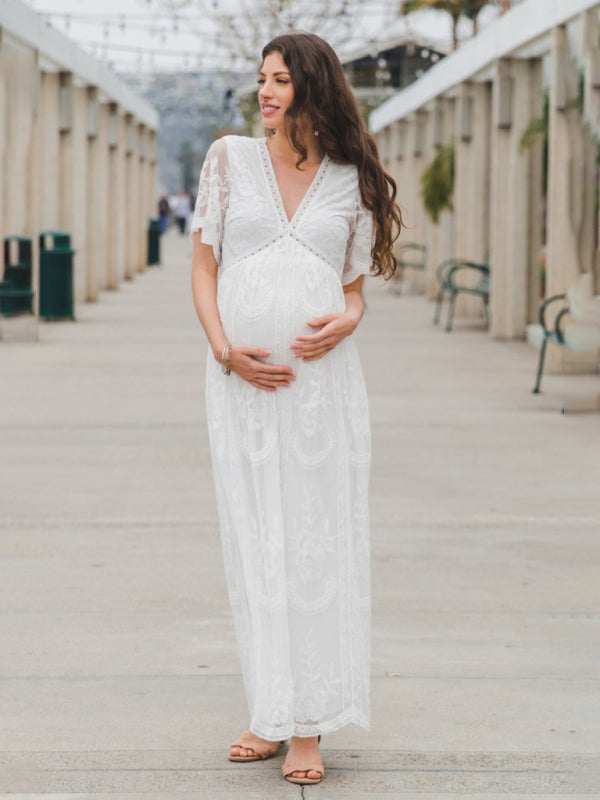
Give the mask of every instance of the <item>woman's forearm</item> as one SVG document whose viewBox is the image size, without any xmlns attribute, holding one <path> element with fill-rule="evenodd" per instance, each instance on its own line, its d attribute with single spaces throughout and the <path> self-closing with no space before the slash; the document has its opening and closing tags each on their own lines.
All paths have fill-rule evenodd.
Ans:
<svg viewBox="0 0 600 800">
<path fill-rule="evenodd" d="M 217 276 L 199 266 L 194 265 L 191 278 L 194 303 L 198 317 L 202 325 L 216 360 L 220 361 L 222 351 L 227 343 L 227 339 L 224 332 L 217 305 Z"/>
<path fill-rule="evenodd" d="M 358 325 L 364 313 L 364 304 L 359 290 L 353 290 L 344 292 L 345 300 L 345 312 L 352 319 L 356 326 Z"/>
</svg>

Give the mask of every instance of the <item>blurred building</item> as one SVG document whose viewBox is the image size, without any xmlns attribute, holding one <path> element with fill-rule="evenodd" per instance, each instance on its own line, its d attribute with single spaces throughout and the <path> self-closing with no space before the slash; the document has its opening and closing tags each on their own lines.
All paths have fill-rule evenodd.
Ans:
<svg viewBox="0 0 600 800">
<path fill-rule="evenodd" d="M 341 60 L 346 73 L 358 99 L 365 108 L 371 110 L 401 89 L 414 82 L 447 54 L 439 45 L 413 35 L 402 34 L 387 40 L 369 44 L 353 52 L 341 56 Z"/>
<path fill-rule="evenodd" d="M 182 189 L 193 194 L 197 191 L 200 169 L 205 155 L 215 136 L 227 132 L 242 132 L 246 124 L 241 118 L 231 86 L 250 79 L 248 75 L 239 76 L 217 72 L 204 72 L 190 71 L 179 73 L 135 74 L 128 73 L 121 76 L 130 88 L 143 97 L 158 111 L 160 123 L 160 135 L 157 154 L 158 164 L 158 178 L 161 189 L 173 194 Z"/>
<path fill-rule="evenodd" d="M 34 277 L 38 274 L 37 234 L 44 229 L 68 231 L 75 251 L 75 294 L 78 301 L 97 299 L 100 289 L 116 287 L 120 281 L 145 268 L 148 218 L 155 215 L 156 189 L 156 142 L 158 118 L 154 109 L 134 93 L 109 70 L 54 29 L 21 0 L 2 0 L 0 7 L 0 165 L 0 237 L 19 235 L 34 240 Z"/>
<path fill-rule="evenodd" d="M 359 49 L 340 55 L 342 65 L 365 117 L 372 111 L 403 88 L 415 81 L 445 56 L 445 52 L 439 45 L 414 35 L 402 33 L 389 39 L 370 43 Z M 246 107 L 248 127 L 254 136 L 262 136 L 264 130 L 256 95 L 256 82 L 247 82 L 236 91 L 237 96 Z"/>
<path fill-rule="evenodd" d="M 590 275 L 600 294 L 599 208 L 600 76 L 600 0 L 571 0 L 551 3 L 546 0 L 523 0 L 404 90 L 398 92 L 370 115 L 370 123 L 386 167 L 396 179 L 409 230 L 404 239 L 427 246 L 428 264 L 424 276 L 415 274 L 412 283 L 433 298 L 438 293 L 436 266 L 451 256 L 491 264 L 491 334 L 498 339 L 520 339 L 537 320 L 542 298 L 564 292 L 576 285 L 582 275 Z M 423 173 L 443 147 L 454 151 L 454 188 L 450 206 L 435 225 L 426 214 L 421 194 Z M 597 369 L 597 358 L 557 350 L 551 354 L 554 367 Z M 481 314 L 481 298 L 459 297 L 458 314 Z"/>
</svg>

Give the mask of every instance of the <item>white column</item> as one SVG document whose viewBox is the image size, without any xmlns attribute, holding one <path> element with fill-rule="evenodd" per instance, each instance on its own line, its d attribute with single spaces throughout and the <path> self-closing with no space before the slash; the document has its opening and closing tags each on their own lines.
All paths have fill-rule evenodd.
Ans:
<svg viewBox="0 0 600 800">
<path fill-rule="evenodd" d="M 108 209 L 107 213 L 108 227 L 108 275 L 107 286 L 112 289 L 116 289 L 125 276 L 125 178 L 124 125 L 123 118 L 117 104 L 110 103 L 107 110 L 108 118 L 109 174 L 109 191 L 107 197 Z"/>
<path fill-rule="evenodd" d="M 108 259 L 108 209 L 109 203 L 108 194 L 109 190 L 108 181 L 109 177 L 108 160 L 108 110 L 106 104 L 100 103 L 97 89 L 91 86 L 88 90 L 88 122 L 87 126 L 88 148 L 88 168 L 89 182 L 87 215 L 88 219 L 87 261 L 88 289 L 88 299 L 97 299 L 100 290 L 108 287 L 107 263 Z"/>
<path fill-rule="evenodd" d="M 593 136 L 598 140 L 600 139 L 600 44 L 597 33 L 600 22 L 600 9 L 596 8 L 586 12 L 579 17 L 580 29 L 581 47 L 584 63 L 584 119 L 589 125 Z M 595 246 L 594 250 L 592 267 L 595 277 L 594 285 L 596 294 L 600 294 L 600 251 Z M 596 228 L 600 231 L 600 215 L 595 221 Z M 594 244 L 599 240 L 596 236 Z"/>
<path fill-rule="evenodd" d="M 425 110 L 419 110 L 408 118 L 404 129 L 406 133 L 405 151 L 406 165 L 404 172 L 404 183 L 401 201 L 404 219 L 407 228 L 404 232 L 400 242 L 421 244 L 427 246 L 428 241 L 429 223 L 426 217 L 421 197 L 421 176 L 426 163 L 426 135 L 428 114 Z M 404 284 L 414 291 L 422 291 L 424 282 L 423 275 L 413 270 L 406 270 L 404 274 Z"/>
<path fill-rule="evenodd" d="M 409 201 L 409 187 L 407 175 L 409 161 L 409 157 L 407 144 L 408 140 L 408 128 L 407 121 L 403 119 L 394 123 L 392 135 L 393 137 L 393 148 L 394 158 L 391 171 L 392 176 L 396 182 L 397 190 L 397 194 L 396 201 L 400 206 L 403 218 L 403 222 L 407 225 L 407 205 Z M 395 245 L 395 251 L 404 241 L 408 241 L 409 232 L 403 229 L 400 236 Z"/>
<path fill-rule="evenodd" d="M 26 226 L 27 234 L 32 239 L 32 267 L 31 286 L 34 293 L 33 304 L 33 309 L 35 317 L 35 338 L 38 339 L 40 269 L 39 260 L 39 233 L 41 229 L 42 209 L 42 188 L 40 179 L 43 159 L 42 143 L 45 133 L 44 126 L 45 122 L 42 103 L 42 74 L 38 68 L 38 54 L 34 51 L 34 59 L 31 64 L 30 75 L 30 100 L 32 104 L 33 114 L 31 125 L 30 149 L 28 155 L 28 169 L 26 193 L 28 201 Z"/>
<path fill-rule="evenodd" d="M 387 148 L 388 146 L 388 162 L 386 168 L 387 171 L 395 181 L 397 180 L 398 150 L 398 132 L 399 124 L 397 121 L 392 123 L 388 126 L 389 130 Z"/>
<path fill-rule="evenodd" d="M 139 187 L 138 216 L 138 234 L 139 270 L 143 271 L 147 268 L 148 254 L 148 237 L 147 233 L 148 225 L 148 219 L 147 208 L 149 195 L 153 194 L 150 185 L 150 179 L 147 153 L 148 151 L 148 130 L 142 123 L 138 127 L 138 151 Z"/>
<path fill-rule="evenodd" d="M 146 202 L 146 211 L 147 217 L 156 217 L 157 213 L 156 203 L 157 201 L 158 179 L 157 146 L 157 132 L 149 129 L 147 144 L 148 162 L 149 190 Z"/>
<path fill-rule="evenodd" d="M 391 123 L 389 144 L 390 150 L 390 155 L 388 172 L 395 181 L 397 191 L 396 202 L 400 205 L 404 221 L 407 193 L 407 182 L 405 178 L 407 160 L 406 155 L 406 123 L 402 120 Z M 394 244 L 394 251 L 396 256 L 405 239 L 406 233 L 402 230 L 399 237 Z"/>
<path fill-rule="evenodd" d="M 490 174 L 491 86 L 486 83 L 466 83 L 460 84 L 456 112 L 456 136 L 454 227 L 455 253 L 456 257 L 476 262 L 484 262 L 489 255 Z M 480 298 L 463 294 L 459 295 L 456 307 L 456 316 L 482 316 L 482 302 Z M 473 276 L 472 281 L 477 282 L 478 278 Z"/>
<path fill-rule="evenodd" d="M 415 171 L 414 162 L 415 117 L 412 115 L 404 120 L 403 130 L 404 136 L 401 142 L 404 164 L 403 172 L 402 203 L 404 214 L 404 221 L 407 228 L 403 237 L 406 241 L 415 239 L 414 229 L 418 221 L 418 198 L 414 178 Z"/>
<path fill-rule="evenodd" d="M 573 103 L 578 91 L 578 75 L 572 62 L 566 26 L 560 26 L 553 31 L 551 57 L 549 165 L 548 185 L 547 246 L 547 283 L 546 292 L 548 296 L 564 292 L 577 281 L 580 274 L 591 271 L 594 265 L 595 177 L 597 145 L 593 140 L 579 110 Z M 574 353 L 561 348 L 551 348 L 549 354 L 549 368 L 558 370 L 579 371 L 597 371 L 597 361 L 595 354 Z"/>
<path fill-rule="evenodd" d="M 38 95 L 37 55 L 34 50 L 15 46 L 7 42 L 3 42 L 3 65 L 6 83 L 6 132 L 4 166 L 5 188 L 5 200 L 3 214 L 5 235 L 31 235 L 28 225 L 30 219 L 29 198 L 30 182 L 33 169 L 30 160 Z"/>
<path fill-rule="evenodd" d="M 125 263 L 126 269 L 125 275 L 127 279 L 132 279 L 138 268 L 137 206 L 138 189 L 137 184 L 138 173 L 135 155 L 135 146 L 136 132 L 132 115 L 127 114 L 125 118 L 125 149 L 126 165 L 125 169 L 126 179 L 125 214 L 125 243 L 126 259 Z"/>
<path fill-rule="evenodd" d="M 7 111 L 8 105 L 7 101 L 6 78 L 6 58 L 4 40 L 2 28 L 0 28 L 0 168 L 0 280 L 4 273 L 4 249 L 2 244 L 4 236 L 6 235 L 5 220 L 5 201 L 6 183 L 4 171 L 4 164 L 6 145 Z"/>
<path fill-rule="evenodd" d="M 377 139 L 377 143 L 380 161 L 386 170 L 388 169 L 388 156 L 389 134 L 389 127 L 387 126 L 379 132 Z"/>
<path fill-rule="evenodd" d="M 0 102 L 4 112 L 0 121 L 0 152 L 4 151 L 0 166 L 3 176 L 0 182 L 3 198 L 0 202 L 1 221 L 0 226 L 0 250 L 3 250 L 3 237 L 16 235 L 32 238 L 32 264 L 31 285 L 35 293 L 34 310 L 36 319 L 35 339 L 38 335 L 37 322 L 38 284 L 38 253 L 35 227 L 38 221 L 39 205 L 39 191 L 35 182 L 38 154 L 35 147 L 39 96 L 39 79 L 36 50 L 15 44 L 3 37 L 0 46 L 0 67 L 2 71 L 0 95 Z M 3 258 L 1 255 L 2 273 L 4 273 Z"/>
<path fill-rule="evenodd" d="M 58 72 L 43 72 L 41 76 L 40 121 L 40 126 L 42 134 L 39 138 L 40 160 L 40 169 L 38 180 L 41 194 L 40 201 L 40 220 L 41 230 L 57 230 L 60 224 L 59 220 L 60 210 L 58 200 L 62 178 L 60 167 L 59 97 L 60 87 L 60 77 Z"/>
<path fill-rule="evenodd" d="M 425 292 L 429 299 L 435 299 L 438 293 L 437 268 L 441 262 L 453 256 L 452 238 L 453 234 L 453 214 L 451 210 L 445 210 L 441 214 L 437 225 L 430 221 L 426 271 L 425 278 Z M 434 102 L 427 129 L 428 149 L 430 160 L 436 156 L 440 148 L 452 144 L 454 137 L 454 100 L 450 98 L 438 97 Z"/>
<path fill-rule="evenodd" d="M 87 243 L 88 221 L 87 213 L 88 197 L 88 105 L 87 86 L 77 86 L 72 73 L 61 73 L 60 102 L 61 162 L 60 223 L 62 229 L 71 234 L 71 243 L 75 251 L 74 262 L 74 293 L 76 301 L 82 302 L 94 296 L 89 284 L 87 262 Z"/>
<path fill-rule="evenodd" d="M 522 135 L 531 120 L 540 117 L 543 111 L 541 62 L 537 60 L 515 61 L 505 59 L 498 62 L 493 87 L 492 164 L 491 205 L 491 254 L 492 286 L 491 299 L 492 333 L 495 338 L 504 339 L 524 338 L 527 324 L 535 318 L 540 301 L 541 234 L 542 230 L 541 203 L 542 184 L 541 167 L 541 141 L 522 153 L 520 145 Z"/>
</svg>

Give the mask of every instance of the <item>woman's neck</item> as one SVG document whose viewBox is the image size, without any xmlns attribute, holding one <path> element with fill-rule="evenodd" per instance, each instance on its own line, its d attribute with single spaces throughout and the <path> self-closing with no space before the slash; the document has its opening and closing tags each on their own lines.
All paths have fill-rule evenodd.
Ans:
<svg viewBox="0 0 600 800">
<path fill-rule="evenodd" d="M 277 130 L 274 135 L 267 139 L 271 154 L 278 158 L 295 163 L 298 159 L 299 153 L 293 149 L 292 145 L 288 136 L 284 131 Z M 307 152 L 307 163 L 318 163 L 322 160 L 324 153 L 317 136 L 312 131 L 302 136 L 301 140 Z"/>
</svg>

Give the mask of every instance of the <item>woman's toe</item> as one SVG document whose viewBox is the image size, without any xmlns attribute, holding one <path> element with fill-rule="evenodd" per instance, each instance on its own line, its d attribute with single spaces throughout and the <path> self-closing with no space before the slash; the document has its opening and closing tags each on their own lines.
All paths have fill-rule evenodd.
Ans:
<svg viewBox="0 0 600 800">
<path fill-rule="evenodd" d="M 239 745 L 231 745 L 231 755 L 235 757 L 247 757 L 254 754 L 252 749 L 242 747 Z"/>
</svg>

